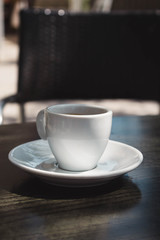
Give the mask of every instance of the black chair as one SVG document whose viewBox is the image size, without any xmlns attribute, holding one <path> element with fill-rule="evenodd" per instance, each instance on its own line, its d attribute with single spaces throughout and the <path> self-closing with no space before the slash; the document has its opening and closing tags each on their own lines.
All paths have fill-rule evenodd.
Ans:
<svg viewBox="0 0 160 240">
<path fill-rule="evenodd" d="M 1 114 L 6 103 L 11 102 L 15 102 L 21 105 L 22 118 L 24 118 L 24 103 L 31 101 L 58 99 L 100 99 L 104 98 L 109 99 L 119 98 L 147 100 L 148 99 L 160 101 L 160 12 L 123 12 L 101 13 L 72 13 L 61 11 L 52 11 L 48 9 L 38 10 L 39 9 L 21 10 L 20 17 L 21 21 L 20 36 L 19 75 L 17 94 L 1 100 L 0 105 L 0 110 Z"/>
</svg>

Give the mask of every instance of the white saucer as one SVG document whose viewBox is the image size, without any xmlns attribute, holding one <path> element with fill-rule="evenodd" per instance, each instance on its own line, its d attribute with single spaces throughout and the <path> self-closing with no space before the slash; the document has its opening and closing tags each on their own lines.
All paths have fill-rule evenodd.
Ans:
<svg viewBox="0 0 160 240">
<path fill-rule="evenodd" d="M 9 154 L 9 160 L 18 167 L 30 173 L 35 175 L 45 181 L 51 184 L 65 186 L 69 187 L 73 186 L 80 187 L 93 186 L 102 184 L 109 180 L 110 180 L 126 173 L 134 169 L 140 165 L 143 160 L 143 156 L 141 152 L 135 148 L 125 144 L 118 142 L 110 140 L 105 151 L 98 164 L 93 170 L 81 172 L 72 172 L 63 170 L 58 167 L 55 159 L 49 148 L 48 142 L 43 140 L 38 140 L 30 142 L 18 146 L 11 150 Z"/>
</svg>

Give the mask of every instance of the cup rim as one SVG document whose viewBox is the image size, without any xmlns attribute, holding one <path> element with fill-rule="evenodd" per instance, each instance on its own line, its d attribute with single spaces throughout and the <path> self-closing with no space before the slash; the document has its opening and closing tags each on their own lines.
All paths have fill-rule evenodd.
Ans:
<svg viewBox="0 0 160 240">
<path fill-rule="evenodd" d="M 106 115 L 112 115 L 113 112 L 110 110 L 104 107 L 95 105 L 87 104 L 70 104 L 66 103 L 68 104 L 60 104 L 52 105 L 47 107 L 46 110 L 49 114 L 53 114 L 53 115 L 73 118 L 87 118 L 98 117 Z M 73 114 L 69 113 L 55 112 L 51 111 L 51 107 L 52 109 L 56 108 L 55 109 L 59 107 L 62 108 L 67 106 L 68 107 L 74 107 L 72 108 L 76 107 L 80 108 L 84 107 L 87 108 L 91 108 L 95 110 L 102 110 L 103 112 L 87 114 L 82 114 L 76 115 L 76 111 L 75 114 L 75 116 L 73 111 Z"/>
</svg>

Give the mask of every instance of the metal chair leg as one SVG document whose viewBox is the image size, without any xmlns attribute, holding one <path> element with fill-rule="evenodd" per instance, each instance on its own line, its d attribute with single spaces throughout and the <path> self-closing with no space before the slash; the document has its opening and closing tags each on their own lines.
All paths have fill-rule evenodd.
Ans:
<svg viewBox="0 0 160 240">
<path fill-rule="evenodd" d="M 3 103 L 0 103 L 0 126 L 3 122 Z"/>
<path fill-rule="evenodd" d="M 25 111 L 24 104 L 22 102 L 20 105 L 20 120 L 22 123 L 25 122 Z"/>
</svg>

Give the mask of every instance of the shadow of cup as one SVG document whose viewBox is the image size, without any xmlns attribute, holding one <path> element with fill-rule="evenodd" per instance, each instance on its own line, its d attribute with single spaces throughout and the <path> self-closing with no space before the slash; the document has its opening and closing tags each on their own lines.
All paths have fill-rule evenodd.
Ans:
<svg viewBox="0 0 160 240">
<path fill-rule="evenodd" d="M 35 201 L 40 198 L 43 203 L 44 201 L 43 210 L 45 209 L 49 211 L 52 209 L 52 212 L 56 211 L 57 212 L 59 208 L 58 206 L 59 202 L 58 200 L 62 200 L 60 211 L 63 209 L 67 208 L 67 210 L 71 210 L 83 208 L 87 209 L 91 207 L 102 208 L 103 211 L 107 210 L 108 212 L 123 211 L 133 207 L 140 201 L 141 197 L 141 193 L 139 189 L 136 184 L 132 182 L 132 181 L 129 177 L 125 175 L 113 180 L 108 182 L 105 184 L 93 187 L 79 188 L 71 187 L 73 188 L 66 187 L 62 187 L 50 185 L 40 181 L 38 179 L 32 178 L 29 179 L 16 189 L 14 192 L 20 195 L 27 196 L 35 198 Z"/>
</svg>

